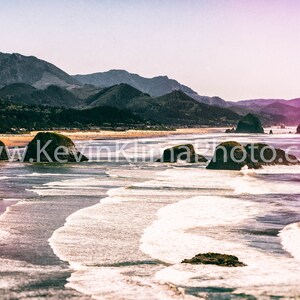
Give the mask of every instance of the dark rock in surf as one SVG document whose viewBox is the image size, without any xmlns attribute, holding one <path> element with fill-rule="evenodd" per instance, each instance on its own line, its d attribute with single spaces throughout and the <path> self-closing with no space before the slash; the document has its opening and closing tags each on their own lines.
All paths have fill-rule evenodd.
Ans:
<svg viewBox="0 0 300 300">
<path fill-rule="evenodd" d="M 182 261 L 182 263 L 195 264 L 209 264 L 228 267 L 239 267 L 246 266 L 245 264 L 239 261 L 239 260 L 236 256 L 224 254 L 216 253 L 212 253 L 208 252 L 210 253 L 198 254 L 190 259 L 186 259 Z"/>
<path fill-rule="evenodd" d="M 213 157 L 209 164 L 208 163 L 207 169 L 232 170 L 241 170 L 245 165 L 250 169 L 258 169 L 265 165 L 296 165 L 300 163 L 298 159 L 293 155 L 288 153 L 281 149 L 273 147 L 263 143 L 257 143 L 247 144 L 245 147 L 238 143 L 234 141 L 224 142 L 217 146 Z"/>
<path fill-rule="evenodd" d="M 246 115 L 238 122 L 236 130 L 237 133 L 264 133 L 264 129 L 263 128 L 260 119 L 256 116 L 250 113 Z"/>
<path fill-rule="evenodd" d="M 225 133 L 235 133 L 235 129 L 233 128 L 229 129 L 227 129 L 226 128 Z"/>
<path fill-rule="evenodd" d="M 297 128 L 296 133 L 299 134 L 300 134 L 300 124 Z"/>
<path fill-rule="evenodd" d="M 189 144 L 184 144 L 186 145 L 180 145 L 169 148 L 164 150 L 163 155 L 160 159 L 157 160 L 157 162 L 162 162 L 171 163 L 176 162 L 180 160 L 186 161 L 190 163 L 207 162 L 207 159 L 203 156 L 196 153 L 194 148 L 193 145 Z"/>
<path fill-rule="evenodd" d="M 235 141 L 229 141 L 221 143 L 217 146 L 213 157 L 209 164 L 208 163 L 207 169 L 228 170 L 241 170 L 247 163 L 248 155 L 243 146 L 239 143 Z"/>
<path fill-rule="evenodd" d="M 9 160 L 9 157 L 7 148 L 5 144 L 1 141 L 0 142 L 0 161 L 5 161 Z"/>
<path fill-rule="evenodd" d="M 25 162 L 58 162 L 62 163 L 69 162 L 82 162 L 89 160 L 85 156 L 78 152 L 72 140 L 69 138 L 61 134 L 50 132 L 39 132 L 35 137 L 28 145 L 24 159 Z"/>
<path fill-rule="evenodd" d="M 245 149 L 248 154 L 248 159 L 247 164 L 250 168 L 254 166 L 258 166 L 260 167 L 264 165 L 294 165 L 299 164 L 298 159 L 294 155 L 286 153 L 284 150 L 267 145 L 269 144 L 259 143 L 253 143 L 245 145 Z"/>
</svg>

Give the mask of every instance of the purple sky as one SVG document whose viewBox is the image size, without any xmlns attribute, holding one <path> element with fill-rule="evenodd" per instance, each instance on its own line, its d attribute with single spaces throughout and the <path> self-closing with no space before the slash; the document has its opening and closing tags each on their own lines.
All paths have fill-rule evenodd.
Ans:
<svg viewBox="0 0 300 300">
<path fill-rule="evenodd" d="M 34 55 L 53 63 L 71 74 L 105 71 L 112 69 L 124 69 L 148 77 L 160 75 L 167 75 L 191 87 L 202 95 L 217 95 L 227 100 L 236 100 L 256 98 L 291 98 L 300 97 L 300 1 L 268 0 L 181 0 L 151 0 L 147 1 L 139 0 L 53 0 L 49 1 L 37 0 L 0 0 L 0 8 L 1 52 L 17 52 L 27 55 Z"/>
</svg>

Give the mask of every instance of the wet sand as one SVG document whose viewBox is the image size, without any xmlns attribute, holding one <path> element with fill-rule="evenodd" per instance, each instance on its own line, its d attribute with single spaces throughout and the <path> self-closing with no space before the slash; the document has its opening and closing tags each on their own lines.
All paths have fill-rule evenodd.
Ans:
<svg viewBox="0 0 300 300">
<path fill-rule="evenodd" d="M 211 127 L 209 128 L 188 128 L 178 129 L 170 131 L 137 130 L 119 131 L 109 131 L 105 130 L 95 131 L 55 131 L 70 137 L 73 141 L 84 140 L 96 140 L 117 139 L 138 138 L 142 138 L 157 137 L 174 135 L 187 134 L 198 134 L 217 133 L 224 132 L 226 128 L 215 128 Z M 4 142 L 8 147 L 19 147 L 26 146 L 33 138 L 38 132 L 34 131 L 27 134 L 0 134 L 0 140 Z"/>
</svg>

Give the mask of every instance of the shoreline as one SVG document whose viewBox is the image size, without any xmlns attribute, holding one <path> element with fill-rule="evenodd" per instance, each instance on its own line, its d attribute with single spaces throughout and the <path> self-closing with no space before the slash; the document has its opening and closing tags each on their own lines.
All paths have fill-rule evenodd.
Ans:
<svg viewBox="0 0 300 300">
<path fill-rule="evenodd" d="M 23 199 L 17 199 L 11 200 L 1 199 L 0 197 L 0 219 L 1 217 L 1 216 L 7 212 L 11 206 L 15 205 L 21 201 L 23 201 Z"/>
<path fill-rule="evenodd" d="M 74 141 L 91 140 L 105 140 L 126 139 L 149 138 L 154 138 L 174 135 L 193 134 L 223 133 L 226 129 L 226 127 L 207 127 L 205 128 L 182 128 L 170 131 L 139 130 L 117 131 L 100 130 L 98 131 L 69 131 L 65 130 L 55 131 L 56 132 L 67 136 Z M 4 142 L 7 147 L 23 147 L 27 145 L 34 137 L 37 133 L 43 131 L 33 131 L 26 134 L 0 134 L 0 140 Z"/>
</svg>

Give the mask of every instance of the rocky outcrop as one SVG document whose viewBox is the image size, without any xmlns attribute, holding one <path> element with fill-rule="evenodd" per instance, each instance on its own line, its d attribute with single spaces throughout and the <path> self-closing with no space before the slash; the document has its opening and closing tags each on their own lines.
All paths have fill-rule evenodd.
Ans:
<svg viewBox="0 0 300 300">
<path fill-rule="evenodd" d="M 297 128 L 296 133 L 299 134 L 300 134 L 300 124 Z"/>
<path fill-rule="evenodd" d="M 262 126 L 261 122 L 258 117 L 250 113 L 246 115 L 238 122 L 236 130 L 237 133 L 264 133 L 264 130 Z"/>
<path fill-rule="evenodd" d="M 235 133 L 235 129 L 233 128 L 229 129 L 227 129 L 226 128 L 225 133 Z"/>
<path fill-rule="evenodd" d="M 263 143 L 257 143 L 247 144 L 245 147 L 238 143 L 234 141 L 224 142 L 217 146 L 213 157 L 209 164 L 208 163 L 207 169 L 230 170 L 241 170 L 245 165 L 250 169 L 256 169 L 260 168 L 265 165 L 292 165 L 299 164 L 298 159 L 293 155 L 286 153 L 284 150 L 273 147 Z"/>
<path fill-rule="evenodd" d="M 164 150 L 163 155 L 157 162 L 162 162 L 171 163 L 176 162 L 179 160 L 188 161 L 186 162 L 192 163 L 203 162 L 207 162 L 207 159 L 203 156 L 196 153 L 194 148 L 192 144 L 187 144 L 183 145 L 180 145 L 166 149 Z"/>
<path fill-rule="evenodd" d="M 182 263 L 197 264 L 209 264 L 228 267 L 237 267 L 246 266 L 244 263 L 240 262 L 238 258 L 236 256 L 224 254 L 216 253 L 212 253 L 208 252 L 210 253 L 198 254 L 190 259 L 186 259 L 182 261 Z"/>
<path fill-rule="evenodd" d="M 290 165 L 299 164 L 298 159 L 293 155 L 286 153 L 283 149 L 275 148 L 264 143 L 253 143 L 245 145 L 245 149 L 248 154 L 248 159 L 247 163 L 249 167 L 253 166 L 260 167 L 264 165 Z"/>
<path fill-rule="evenodd" d="M 24 159 L 25 162 L 58 162 L 62 163 L 69 162 L 82 162 L 88 160 L 85 156 L 78 152 L 72 140 L 65 136 L 57 133 L 49 132 L 39 132 L 35 137 L 28 145 Z"/>
<path fill-rule="evenodd" d="M 241 170 L 247 163 L 247 158 L 248 154 L 246 152 L 244 148 L 240 143 L 233 141 L 227 141 L 229 142 L 224 142 L 217 146 L 213 157 L 209 164 L 208 163 L 207 169 L 233 170 Z"/>
<path fill-rule="evenodd" d="M 4 161 L 9 160 L 9 157 L 7 148 L 5 144 L 1 141 L 0 142 L 0 161 Z"/>
</svg>

